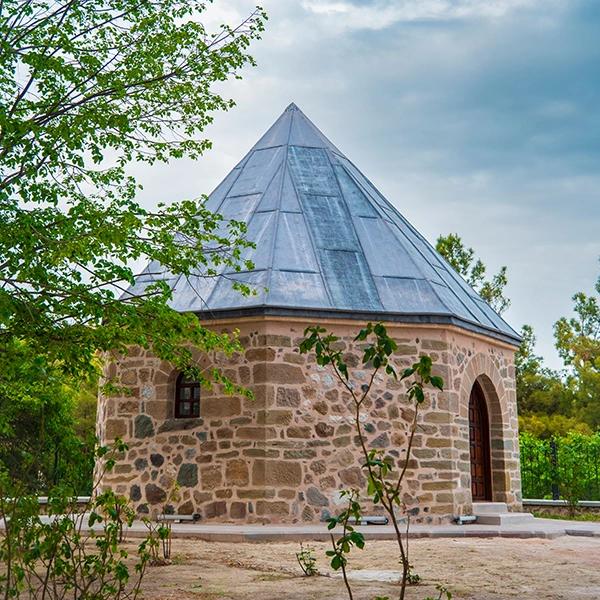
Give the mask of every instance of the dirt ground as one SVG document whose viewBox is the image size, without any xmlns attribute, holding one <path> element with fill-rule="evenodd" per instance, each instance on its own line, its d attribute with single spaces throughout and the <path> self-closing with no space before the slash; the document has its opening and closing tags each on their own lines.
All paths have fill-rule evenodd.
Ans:
<svg viewBox="0 0 600 600">
<path fill-rule="evenodd" d="M 422 600 L 428 596 L 437 597 L 435 586 L 438 582 L 446 585 L 456 599 L 498 600 L 506 597 L 525 600 L 560 599 L 600 599 L 600 539 L 579 537 L 563 537 L 553 540 L 531 539 L 425 539 L 410 541 L 411 562 L 422 579 L 421 585 L 410 587 L 407 600 Z M 310 543 L 318 560 L 318 568 L 323 575 L 309 578 L 302 575 L 294 556 L 300 545 L 292 543 L 222 543 L 174 539 L 172 565 L 149 567 L 143 586 L 144 598 L 162 600 L 221 600 L 237 599 L 252 600 L 342 600 L 347 598 L 342 580 L 332 577 L 324 552 L 328 548 L 325 543 Z M 373 575 L 368 570 L 383 571 L 382 576 L 398 570 L 394 542 L 369 541 L 363 551 L 353 551 L 349 568 L 356 573 L 357 580 L 353 582 L 354 600 L 372 600 L 376 595 L 396 597 L 393 583 L 382 581 L 362 581 L 357 578 Z"/>
</svg>

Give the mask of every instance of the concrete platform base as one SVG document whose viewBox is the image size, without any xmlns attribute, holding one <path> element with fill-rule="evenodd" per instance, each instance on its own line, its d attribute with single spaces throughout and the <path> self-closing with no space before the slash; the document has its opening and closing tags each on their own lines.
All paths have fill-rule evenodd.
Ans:
<svg viewBox="0 0 600 600">
<path fill-rule="evenodd" d="M 598 538 L 600 548 L 600 523 L 594 523 L 532 518 L 525 522 L 494 525 L 473 524 L 469 525 L 439 525 L 435 526 L 417 525 L 410 528 L 410 538 L 453 538 L 474 537 L 489 538 L 493 537 L 538 538 L 551 539 L 567 535 L 594 537 Z M 329 533 L 324 525 L 299 525 L 295 526 L 214 524 L 187 524 L 173 524 L 173 536 L 177 538 L 185 538 L 219 542 L 240 542 L 329 541 Z M 392 526 L 370 525 L 356 527 L 369 540 L 385 540 L 396 539 Z M 142 522 L 136 522 L 127 532 L 128 537 L 142 537 L 147 531 Z"/>
</svg>

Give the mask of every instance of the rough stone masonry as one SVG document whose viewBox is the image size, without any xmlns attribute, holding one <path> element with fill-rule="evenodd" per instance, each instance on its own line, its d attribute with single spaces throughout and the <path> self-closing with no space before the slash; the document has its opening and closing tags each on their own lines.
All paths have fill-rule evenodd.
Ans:
<svg viewBox="0 0 600 600">
<path fill-rule="evenodd" d="M 126 441 L 130 449 L 101 483 L 130 498 L 139 513 L 160 512 L 165 508 L 181 514 L 199 513 L 204 521 L 263 523 L 317 522 L 340 509 L 340 488 L 363 488 L 365 482 L 352 419 L 350 397 L 329 369 L 316 366 L 313 356 L 301 355 L 296 351 L 307 323 L 288 319 L 263 317 L 211 324 L 222 331 L 238 327 L 246 351 L 229 358 L 196 355 L 200 365 L 217 364 L 232 380 L 253 390 L 254 400 L 202 390 L 199 418 L 177 419 L 173 417 L 174 387 L 177 374 L 169 364 L 138 348 L 107 366 L 107 376 L 119 375 L 123 383 L 131 386 L 131 396 L 99 398 L 98 433 L 103 444 L 119 436 Z M 388 324 L 388 331 L 399 345 L 394 361 L 398 369 L 414 363 L 422 352 L 434 359 L 435 372 L 444 378 L 445 392 L 430 389 L 420 417 L 403 497 L 412 522 L 438 523 L 471 511 L 468 400 L 475 379 L 484 388 L 490 421 L 493 500 L 507 502 L 512 509 L 520 509 L 520 489 L 516 402 L 514 385 L 513 346 L 453 327 Z M 405 395 L 405 384 L 379 377 L 360 417 L 371 448 L 384 448 L 400 467 L 405 460 L 406 437 L 413 410 Z M 339 336 L 352 375 L 359 381 L 368 374 L 360 368 L 361 351 L 352 341 L 361 325 L 354 321 L 331 320 L 319 323 Z M 175 482 L 178 487 L 178 500 L 168 499 Z"/>
</svg>

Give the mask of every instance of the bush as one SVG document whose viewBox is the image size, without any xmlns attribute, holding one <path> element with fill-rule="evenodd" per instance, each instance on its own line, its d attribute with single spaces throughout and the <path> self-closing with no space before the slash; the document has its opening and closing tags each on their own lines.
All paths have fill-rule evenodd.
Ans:
<svg viewBox="0 0 600 600">
<path fill-rule="evenodd" d="M 542 439 L 535 437 L 528 433 L 520 433 L 520 444 L 523 498 L 553 498 L 553 489 L 574 508 L 579 500 L 600 500 L 600 434 L 586 435 L 578 433 L 571 433 L 565 436 Z"/>
<path fill-rule="evenodd" d="M 62 600 L 67 597 L 77 600 L 134 600 L 140 596 L 140 584 L 157 541 L 151 538 L 144 539 L 139 546 L 133 574 L 130 569 L 128 552 L 122 547 L 123 527 L 132 524 L 135 513 L 125 498 L 116 495 L 111 491 L 96 493 L 84 508 L 77 504 L 72 487 L 62 486 L 54 488 L 49 495 L 48 515 L 41 515 L 37 495 L 22 495 L 22 487 L 14 485 L 5 469 L 0 474 L 0 522 L 3 528 L 0 544 L 0 598 L 24 598 L 46 600 Z M 113 468 L 115 455 L 126 448 L 118 441 L 113 449 L 100 448 L 97 454 L 103 458 L 107 469 Z"/>
<path fill-rule="evenodd" d="M 592 430 L 586 423 L 579 421 L 576 417 L 571 417 L 561 414 L 530 414 L 528 415 L 519 415 L 519 431 L 528 433 L 537 438 L 545 439 L 549 439 L 553 437 L 565 437 L 571 433 L 578 433 L 586 435 L 592 435 Z"/>
<path fill-rule="evenodd" d="M 23 494 L 48 495 L 50 489 L 60 484 L 70 484 L 77 495 L 89 495 L 92 487 L 92 476 L 94 465 L 95 427 L 95 411 L 97 391 L 97 376 L 84 380 L 64 375 L 56 365 L 42 368 L 34 361 L 27 362 L 26 356 L 22 356 L 15 368 L 16 373 L 3 373 L 0 382 L 0 465 Z M 20 344 L 17 348 L 22 349 L 25 344 Z"/>
<path fill-rule="evenodd" d="M 406 505 L 406 495 L 410 496 L 405 480 L 416 432 L 419 426 L 419 408 L 425 402 L 428 385 L 442 392 L 444 384 L 442 377 L 433 374 L 434 367 L 432 357 L 421 355 L 418 361 L 398 375 L 390 359 L 398 348 L 382 323 L 368 323 L 353 340 L 362 344 L 362 368 L 371 370 L 371 374 L 364 379 L 350 372 L 343 353 L 338 344 L 339 338 L 323 328 L 316 326 L 307 328 L 299 347 L 300 354 L 314 353 L 315 362 L 322 367 L 329 366 L 351 399 L 354 429 L 362 455 L 362 467 L 367 483 L 367 494 L 373 505 L 381 507 L 393 526 L 399 550 L 399 560 L 402 570 L 401 578 L 398 583 L 398 599 L 404 600 L 407 586 L 419 584 L 420 578 L 413 570 L 409 557 L 408 532 L 410 517 Z M 398 461 L 384 449 L 370 448 L 361 417 L 361 409 L 368 399 L 378 375 L 380 379 L 385 374 L 391 381 L 406 380 L 406 399 L 411 406 L 413 417 L 406 427 L 406 441 L 404 458 Z M 328 520 L 328 527 L 330 531 L 331 549 L 326 552 L 332 568 L 336 571 L 341 570 L 349 599 L 353 600 L 353 593 L 347 573 L 348 555 L 352 548 L 364 549 L 365 542 L 362 533 L 354 529 L 353 524 L 359 524 L 362 516 L 361 495 L 360 490 L 352 488 L 340 491 L 340 495 L 347 504 L 345 510 Z M 403 513 L 406 520 L 406 532 L 399 528 L 399 518 Z M 335 528 L 339 533 L 337 540 L 334 534 Z"/>
</svg>

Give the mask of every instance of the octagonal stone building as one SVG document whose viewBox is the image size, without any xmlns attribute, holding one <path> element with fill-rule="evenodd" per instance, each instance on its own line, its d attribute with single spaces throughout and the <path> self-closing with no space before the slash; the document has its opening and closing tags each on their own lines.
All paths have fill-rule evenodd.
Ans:
<svg viewBox="0 0 600 600">
<path fill-rule="evenodd" d="M 129 496 L 140 513 L 168 508 L 180 514 L 199 513 L 204 521 L 286 523 L 317 522 L 339 510 L 339 490 L 364 484 L 347 395 L 329 370 L 320 368 L 296 349 L 307 325 L 320 324 L 340 337 L 347 361 L 360 382 L 360 351 L 352 340 L 366 321 L 383 321 L 399 346 L 393 362 L 400 368 L 414 363 L 423 352 L 433 356 L 435 371 L 445 379 L 445 391 L 431 393 L 421 413 L 405 491 L 407 507 L 416 522 L 442 522 L 471 511 L 472 501 L 502 501 L 515 511 L 521 506 L 514 352 L 520 338 L 510 326 L 481 299 L 339 149 L 292 103 L 209 197 L 207 208 L 248 224 L 248 238 L 257 245 L 244 256 L 254 262 L 255 270 L 214 278 L 165 276 L 174 290 L 173 305 L 176 310 L 196 313 L 204 324 L 219 331 L 239 330 L 245 351 L 230 358 L 197 354 L 200 364 L 220 367 L 230 378 L 253 391 L 255 399 L 209 392 L 186 380 L 167 363 L 136 347 L 106 369 L 133 389 L 133 396 L 99 398 L 98 435 L 105 444 L 120 435 L 130 447 L 114 471 L 104 475 L 101 484 Z M 402 465 L 408 424 L 412 414 L 403 383 L 378 379 L 361 418 L 371 447 L 383 448 Z M 231 288 L 233 279 L 250 284 L 258 293 L 246 298 Z M 135 287 L 144 288 L 161 265 L 150 265 Z M 166 499 L 175 481 L 180 487 L 177 501 Z"/>
</svg>

